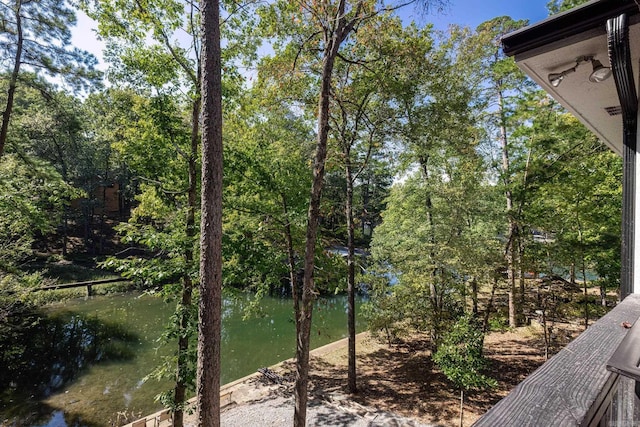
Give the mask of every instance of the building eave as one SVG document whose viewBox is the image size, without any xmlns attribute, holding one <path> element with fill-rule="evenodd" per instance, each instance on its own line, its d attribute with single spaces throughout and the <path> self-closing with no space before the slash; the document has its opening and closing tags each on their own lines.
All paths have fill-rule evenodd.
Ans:
<svg viewBox="0 0 640 427">
<path fill-rule="evenodd" d="M 606 34 L 605 23 L 607 19 L 626 13 L 630 16 L 638 15 L 638 5 L 632 0 L 594 0 L 578 7 L 552 16 L 544 20 L 508 34 L 502 38 L 503 50 L 507 56 L 517 56 L 540 48 L 549 49 L 564 41 L 571 44 L 571 37 L 588 35 Z"/>
</svg>

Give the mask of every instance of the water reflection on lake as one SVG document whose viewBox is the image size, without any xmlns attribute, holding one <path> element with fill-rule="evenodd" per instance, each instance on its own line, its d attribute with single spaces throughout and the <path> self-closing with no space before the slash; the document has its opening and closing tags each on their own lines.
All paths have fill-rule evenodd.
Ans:
<svg viewBox="0 0 640 427">
<path fill-rule="evenodd" d="M 9 387 L 0 394 L 0 420 L 11 419 L 28 403 L 30 416 L 15 425 L 79 426 L 108 425 L 116 421 L 118 411 L 141 416 L 160 409 L 154 401 L 154 396 L 172 385 L 144 379 L 159 362 L 163 355 L 171 354 L 175 348 L 172 344 L 163 345 L 158 342 L 172 311 L 172 306 L 165 304 L 159 297 L 127 294 L 72 301 L 49 309 L 49 317 L 38 321 L 37 333 L 30 333 L 29 342 L 24 344 L 20 374 L 9 381 Z M 260 316 L 243 320 L 248 299 L 226 298 L 223 303 L 222 358 L 222 384 L 227 383 L 254 372 L 261 366 L 268 366 L 293 356 L 295 352 L 295 326 L 292 318 L 292 300 L 266 297 L 261 303 Z M 320 300 L 314 312 L 314 325 L 312 331 L 312 348 L 346 337 L 346 300 L 343 296 Z M 35 407 L 36 396 L 43 396 Z"/>
</svg>

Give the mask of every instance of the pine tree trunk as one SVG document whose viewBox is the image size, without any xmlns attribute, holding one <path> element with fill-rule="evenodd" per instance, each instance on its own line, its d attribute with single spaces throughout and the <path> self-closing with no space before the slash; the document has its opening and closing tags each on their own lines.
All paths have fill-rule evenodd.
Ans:
<svg viewBox="0 0 640 427">
<path fill-rule="evenodd" d="M 9 123 L 13 106 L 15 93 L 17 86 L 17 80 L 20 70 L 22 58 L 23 42 L 24 42 L 22 26 L 21 7 L 22 2 L 18 0 L 16 4 L 15 14 L 17 35 L 16 52 L 14 59 L 14 66 L 10 77 L 5 108 L 2 115 L 2 122 L 0 126 L 0 158 L 2 157 L 6 143 Z"/>
<path fill-rule="evenodd" d="M 220 43 L 220 13 L 218 0 L 201 0 L 200 7 L 202 23 L 202 66 L 201 70 L 202 120 L 202 180 L 200 240 L 201 251 L 200 264 L 200 297 L 198 331 L 197 398 L 198 425 L 202 427 L 220 427 L 220 364 L 221 318 L 222 258 L 222 189 L 223 165 L 222 120 L 221 48 Z"/>
<path fill-rule="evenodd" d="M 347 240 L 348 252 L 347 260 L 348 274 L 347 278 L 348 308 L 347 312 L 348 322 L 348 388 L 350 393 L 357 393 L 356 370 L 356 338 L 355 315 L 355 253 L 353 207 L 353 180 L 350 159 L 350 150 L 347 149 L 345 154 L 346 168 L 346 182 L 347 186 L 346 209 L 347 226 L 348 242 Z"/>
</svg>

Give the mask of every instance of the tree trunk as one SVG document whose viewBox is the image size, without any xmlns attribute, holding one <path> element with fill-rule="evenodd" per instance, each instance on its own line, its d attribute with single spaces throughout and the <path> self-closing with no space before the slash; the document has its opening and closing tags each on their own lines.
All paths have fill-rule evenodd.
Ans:
<svg viewBox="0 0 640 427">
<path fill-rule="evenodd" d="M 347 279 L 348 307 L 347 313 L 348 321 L 348 388 L 350 393 L 357 393 L 356 372 L 356 338 L 355 315 L 355 252 L 353 210 L 353 180 L 350 157 L 350 151 L 348 148 L 345 153 L 346 169 L 345 167 L 347 189 L 346 202 L 347 236 L 347 241 L 348 251 L 347 260 L 348 274 Z"/>
<path fill-rule="evenodd" d="M 573 285 L 577 284 L 576 283 L 576 275 L 575 262 L 572 262 L 570 266 L 570 283 Z"/>
<path fill-rule="evenodd" d="M 486 334 L 489 330 L 489 321 L 490 315 L 493 305 L 495 294 L 497 287 L 498 281 L 497 277 L 494 277 L 490 297 L 485 310 L 483 322 L 483 333 Z"/>
<path fill-rule="evenodd" d="M 13 106 L 15 93 L 17 86 L 17 80 L 20 70 L 23 46 L 24 41 L 23 36 L 21 10 L 22 1 L 18 0 L 16 3 L 15 15 L 17 35 L 16 54 L 14 58 L 14 66 L 10 78 L 7 93 L 7 98 L 4 111 L 2 115 L 2 123 L 0 127 L 0 159 L 3 155 L 8 133 L 8 128 Z"/>
<path fill-rule="evenodd" d="M 500 139 L 502 150 L 502 165 L 501 169 L 503 184 L 505 188 L 506 211 L 508 219 L 508 242 L 505 251 L 509 281 L 509 323 L 510 327 L 517 327 L 516 279 L 515 275 L 516 269 L 515 265 L 517 250 L 515 244 L 517 229 L 517 225 L 514 217 L 513 208 L 513 197 L 511 189 L 511 182 L 509 177 L 510 171 L 510 166 L 508 140 L 506 125 L 506 115 L 504 109 L 504 99 L 501 91 L 498 91 L 498 106 L 500 118 Z"/>
<path fill-rule="evenodd" d="M 431 313 L 432 325 L 430 336 L 432 349 L 432 352 L 435 352 L 439 345 L 441 324 L 442 306 L 442 300 L 436 283 L 438 271 L 434 266 L 431 272 L 431 276 L 429 280 Z M 429 255 L 431 262 L 435 265 L 436 254 L 434 249 L 436 244 L 435 227 L 435 222 L 433 214 L 433 204 L 430 191 L 427 191 L 425 198 L 425 204 L 427 219 L 429 226 L 429 242 L 431 249 Z M 430 157 L 426 156 L 419 159 L 422 174 L 427 184 L 429 180 L 428 162 Z"/>
<path fill-rule="evenodd" d="M 296 351 L 296 379 L 294 389 L 295 402 L 294 421 L 294 427 L 304 427 L 306 423 L 310 334 L 312 315 L 313 301 L 315 297 L 315 287 L 313 274 L 318 222 L 327 151 L 327 143 L 329 128 L 329 110 L 331 91 L 331 82 L 335 60 L 339 46 L 347 34 L 341 34 L 344 27 L 344 0 L 340 2 L 337 27 L 330 39 L 326 40 L 326 44 L 323 61 L 321 86 L 318 109 L 318 133 L 314 163 L 313 176 L 308 213 L 308 218 L 305 243 L 304 276 L 300 314 L 297 320 L 299 324 Z"/>
<path fill-rule="evenodd" d="M 545 302 L 545 306 L 542 307 L 542 319 L 541 317 L 544 335 L 545 349 L 545 360 L 548 360 L 549 357 L 550 341 L 549 333 L 547 325 L 546 308 L 546 300 Z"/>
<path fill-rule="evenodd" d="M 287 248 L 287 253 L 289 274 L 289 278 L 294 306 L 294 318 L 297 319 L 300 313 L 300 297 L 298 291 L 298 287 L 297 272 L 295 260 L 295 254 L 291 229 L 288 213 L 288 207 L 285 195 L 281 193 L 283 211 L 285 218 L 284 232 Z M 296 319 L 296 329 L 298 328 L 298 322 Z M 298 336 L 298 331 L 296 330 L 296 336 Z"/>
<path fill-rule="evenodd" d="M 328 124 L 331 79 L 335 57 L 329 52 L 325 52 L 325 57 L 323 62 L 322 83 L 319 102 L 318 121 L 318 137 L 314 162 L 313 178 L 308 213 L 307 232 L 306 230 L 303 290 L 297 329 L 298 333 L 296 351 L 295 409 L 294 414 L 294 427 L 304 427 L 306 422 L 309 358 L 310 332 L 312 317 L 313 302 L 315 295 L 315 287 L 313 273 L 315 262 L 315 248 L 317 237 L 317 230 L 327 151 Z"/>
<path fill-rule="evenodd" d="M 294 387 L 295 404 L 294 419 L 294 427 L 304 427 L 306 423 L 310 333 L 312 314 L 313 301 L 315 297 L 315 287 L 313 273 L 315 262 L 314 258 L 321 199 L 327 152 L 327 144 L 329 129 L 329 111 L 331 92 L 331 83 L 335 60 L 338 54 L 339 48 L 353 28 L 356 21 L 347 21 L 345 14 L 346 0 L 339 0 L 333 23 L 324 29 L 324 44 L 320 91 L 318 104 L 317 131 L 318 132 L 313 170 L 313 175 L 309 205 L 305 243 L 304 272 L 302 296 L 299 317 L 295 320 L 300 323 L 297 328 L 296 363 L 296 379 Z M 355 12 L 356 20 L 361 19 L 360 15 L 361 3 Z"/>
<path fill-rule="evenodd" d="M 362 197 L 363 209 L 361 216 L 361 229 L 363 236 L 367 237 L 366 227 L 370 227 L 373 225 L 369 223 L 368 210 L 369 212 L 369 205 L 370 193 L 369 189 L 371 182 L 371 177 L 368 175 L 366 179 L 361 186 Z M 369 233 L 371 232 L 371 228 L 369 228 Z"/>
<path fill-rule="evenodd" d="M 222 258 L 222 194 L 223 162 L 221 77 L 220 15 L 219 0 L 201 0 L 200 7 L 202 23 L 202 65 L 201 69 L 202 119 L 202 180 L 200 240 L 201 251 L 200 264 L 200 293 L 198 335 L 197 399 L 198 425 L 202 427 L 220 427 L 220 364 L 221 318 Z"/>
<path fill-rule="evenodd" d="M 584 259 L 583 262 L 583 270 L 582 268 L 583 276 L 583 280 L 584 298 L 585 296 L 584 305 L 584 330 L 588 329 L 589 325 L 589 305 L 588 290 L 588 286 L 585 274 L 586 274 L 586 270 L 584 267 Z"/>
<path fill-rule="evenodd" d="M 507 258 L 508 268 L 509 292 L 508 297 L 509 325 L 512 328 L 517 327 L 517 314 L 516 301 L 517 297 L 516 295 L 517 291 L 516 282 L 516 264 L 515 266 L 516 251 L 515 244 L 511 241 L 508 248 L 508 254 Z M 515 224 L 510 224 L 510 229 L 509 234 L 513 237 L 509 240 L 514 240 L 516 232 L 511 227 Z"/>
<path fill-rule="evenodd" d="M 183 285 L 180 314 L 181 318 L 180 323 L 180 333 L 178 341 L 178 357 L 176 373 L 176 383 L 174 389 L 174 402 L 175 408 L 173 416 L 173 426 L 179 427 L 183 427 L 183 419 L 184 403 L 186 399 L 186 395 L 188 372 L 188 360 L 189 340 L 187 332 L 190 323 L 189 308 L 192 303 L 192 291 L 193 285 L 191 279 L 187 273 L 183 277 Z"/>
<path fill-rule="evenodd" d="M 581 270 L 583 278 L 584 300 L 584 326 L 585 330 L 588 329 L 589 323 L 589 308 L 588 287 L 588 283 L 586 277 L 586 266 L 584 250 L 584 245 L 583 236 L 579 212 L 579 202 L 576 206 L 576 222 L 578 229 L 578 234 L 580 246 L 580 252 Z"/>
<path fill-rule="evenodd" d="M 190 155 L 188 165 L 189 180 L 188 195 L 188 202 L 185 233 L 187 237 L 187 246 L 185 250 L 184 258 L 187 269 L 183 276 L 183 284 L 182 295 L 179 312 L 180 318 L 178 346 L 178 358 L 176 376 L 176 383 L 174 391 L 174 400 L 176 407 L 173 419 L 173 426 L 182 427 L 183 423 L 183 408 L 186 398 L 186 394 L 188 373 L 189 329 L 191 321 L 191 314 L 193 283 L 191 279 L 190 272 L 194 259 L 191 243 L 196 236 L 195 219 L 195 212 L 197 208 L 197 167 L 200 109 L 200 98 L 194 100 L 192 108 L 192 123 Z"/>
<path fill-rule="evenodd" d="M 525 304 L 526 284 L 524 262 L 524 246 L 522 242 L 522 233 L 518 233 L 518 257 L 519 273 L 518 282 L 519 280 L 518 298 L 516 306 L 517 308 L 517 321 L 518 325 L 525 325 Z"/>
<path fill-rule="evenodd" d="M 63 222 L 62 255 L 64 257 L 66 257 L 68 253 L 67 249 L 68 243 L 68 207 L 66 204 L 63 208 Z"/>
<path fill-rule="evenodd" d="M 471 281 L 472 293 L 472 311 L 474 318 L 478 319 L 478 312 L 479 314 L 478 305 L 478 285 L 477 278 L 474 276 Z"/>
</svg>

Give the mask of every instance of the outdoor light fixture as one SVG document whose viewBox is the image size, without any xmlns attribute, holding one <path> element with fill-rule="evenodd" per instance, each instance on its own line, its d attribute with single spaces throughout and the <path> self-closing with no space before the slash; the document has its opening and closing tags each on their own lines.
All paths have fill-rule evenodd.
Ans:
<svg viewBox="0 0 640 427">
<path fill-rule="evenodd" d="M 589 77 L 589 81 L 595 83 L 599 83 L 609 78 L 612 72 L 610 67 L 603 66 L 601 62 L 592 58 L 591 61 L 593 70 Z"/>
<path fill-rule="evenodd" d="M 596 83 L 606 80 L 611 74 L 611 68 L 603 66 L 601 62 L 592 56 L 581 56 L 576 59 L 576 64 L 572 67 L 557 73 L 550 73 L 548 76 L 549 83 L 554 87 L 558 87 L 566 76 L 576 71 L 579 65 L 586 62 L 590 62 L 592 65 L 592 72 L 589 77 L 589 81 Z"/>
</svg>

